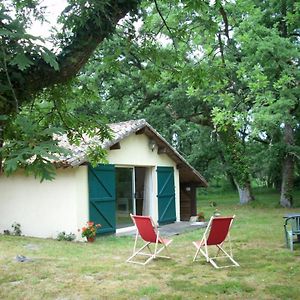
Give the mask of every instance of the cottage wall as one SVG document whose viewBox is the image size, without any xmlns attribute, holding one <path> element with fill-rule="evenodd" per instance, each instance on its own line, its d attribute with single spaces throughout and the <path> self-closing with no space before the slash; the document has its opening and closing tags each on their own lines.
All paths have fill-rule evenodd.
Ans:
<svg viewBox="0 0 300 300">
<path fill-rule="evenodd" d="M 55 238 L 59 232 L 64 231 L 68 233 L 72 232 L 78 234 L 78 229 L 87 221 L 88 207 L 87 172 L 85 167 L 77 167 L 57 170 L 56 180 L 40 182 L 32 176 L 25 176 L 20 172 L 10 177 L 0 176 L 0 233 L 7 229 L 11 231 L 11 225 L 15 222 L 20 223 L 22 232 L 25 235 L 39 237 L 48 237 Z"/>
<path fill-rule="evenodd" d="M 41 182 L 37 179 L 31 176 L 25 176 L 21 171 L 9 177 L 4 176 L 0 176 L 0 230 L 1 234 L 5 230 L 11 230 L 11 225 L 15 222 L 20 223 L 23 235 L 47 238 L 55 238 L 59 232 L 74 233 L 80 238 L 78 231 L 88 220 L 89 216 L 88 175 L 87 166 L 83 165 L 78 167 L 62 169 L 58 169 L 55 180 Z M 121 149 L 109 150 L 107 158 L 109 163 L 117 166 L 135 166 L 148 167 L 152 174 L 152 178 L 151 182 L 152 188 L 151 214 L 154 220 L 158 220 L 157 185 L 157 181 L 156 166 L 170 166 L 174 168 L 174 174 L 176 214 L 176 220 L 180 222 L 180 204 L 179 173 L 176 167 L 176 163 L 165 154 L 157 154 L 157 147 L 153 151 L 149 149 L 149 138 L 143 134 L 138 135 L 133 134 L 120 141 Z"/>
<path fill-rule="evenodd" d="M 179 173 L 176 167 L 176 163 L 166 154 L 157 154 L 157 147 L 152 151 L 149 147 L 149 138 L 144 134 L 132 134 L 120 141 L 121 149 L 111 150 L 108 151 L 108 159 L 109 163 L 118 166 L 131 166 L 152 167 L 152 182 L 153 194 L 151 206 L 152 216 L 156 222 L 158 218 L 157 187 L 157 181 L 156 166 L 168 166 L 174 168 L 175 200 L 176 208 L 176 221 L 180 221 L 180 194 Z"/>
</svg>

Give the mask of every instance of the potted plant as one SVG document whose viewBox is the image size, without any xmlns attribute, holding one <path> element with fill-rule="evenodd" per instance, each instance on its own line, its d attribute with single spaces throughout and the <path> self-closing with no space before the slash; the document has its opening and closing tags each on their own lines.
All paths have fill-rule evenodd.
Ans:
<svg viewBox="0 0 300 300">
<path fill-rule="evenodd" d="M 100 224 L 96 224 L 93 222 L 89 221 L 86 226 L 82 227 L 81 232 L 82 230 L 82 237 L 86 237 L 87 241 L 90 242 L 94 242 L 95 238 L 96 238 L 97 228 L 101 227 L 101 225 Z"/>
<path fill-rule="evenodd" d="M 205 220 L 204 212 L 199 212 L 197 215 L 198 219 L 196 220 L 199 222 L 204 222 Z"/>
</svg>

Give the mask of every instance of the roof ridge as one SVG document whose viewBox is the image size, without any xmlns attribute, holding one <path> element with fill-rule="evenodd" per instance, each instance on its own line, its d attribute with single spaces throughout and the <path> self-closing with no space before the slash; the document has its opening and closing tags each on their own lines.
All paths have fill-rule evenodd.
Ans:
<svg viewBox="0 0 300 300">
<path fill-rule="evenodd" d="M 207 186 L 207 183 L 203 176 L 181 155 L 175 147 L 174 147 L 157 131 L 144 119 L 139 119 L 135 120 L 131 120 L 108 124 L 108 125 L 112 132 L 112 140 L 107 139 L 101 142 L 98 137 L 91 138 L 90 140 L 84 141 L 79 145 L 71 145 L 65 135 L 65 139 L 61 136 L 60 143 L 61 141 L 61 146 L 72 151 L 72 155 L 65 157 L 61 157 L 61 161 L 63 161 L 72 166 L 77 166 L 87 161 L 87 157 L 86 154 L 88 147 L 94 143 L 98 143 L 102 148 L 107 149 L 120 142 L 120 141 L 134 133 L 136 133 L 141 130 L 150 138 L 156 138 L 161 146 L 166 147 L 166 154 L 177 163 L 181 164 L 192 171 L 202 182 L 204 186 Z"/>
</svg>

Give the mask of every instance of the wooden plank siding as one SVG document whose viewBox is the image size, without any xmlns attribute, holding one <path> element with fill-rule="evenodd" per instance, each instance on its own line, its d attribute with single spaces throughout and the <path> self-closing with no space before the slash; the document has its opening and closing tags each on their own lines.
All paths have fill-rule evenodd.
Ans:
<svg viewBox="0 0 300 300">
<path fill-rule="evenodd" d="M 181 184 L 180 187 L 180 217 L 181 221 L 189 221 L 190 217 L 195 215 L 197 214 L 196 199 L 196 188 L 197 187 L 186 184 Z"/>
</svg>

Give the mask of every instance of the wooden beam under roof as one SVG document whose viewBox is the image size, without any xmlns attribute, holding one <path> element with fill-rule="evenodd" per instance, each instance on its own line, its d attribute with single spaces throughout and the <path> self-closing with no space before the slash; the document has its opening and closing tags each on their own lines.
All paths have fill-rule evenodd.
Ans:
<svg viewBox="0 0 300 300">
<path fill-rule="evenodd" d="M 184 164 L 180 163 L 176 165 L 177 170 L 178 169 L 182 169 L 184 166 Z"/>
<path fill-rule="evenodd" d="M 141 128 L 140 130 L 136 131 L 135 135 L 136 134 L 137 135 L 144 134 L 146 129 L 146 127 Z"/>
<path fill-rule="evenodd" d="M 165 147 L 158 147 L 158 149 L 157 153 L 160 154 L 166 154 L 167 152 L 167 148 Z"/>
<path fill-rule="evenodd" d="M 110 147 L 110 151 L 111 150 L 121 149 L 120 143 L 118 142 L 116 143 Z"/>
</svg>

